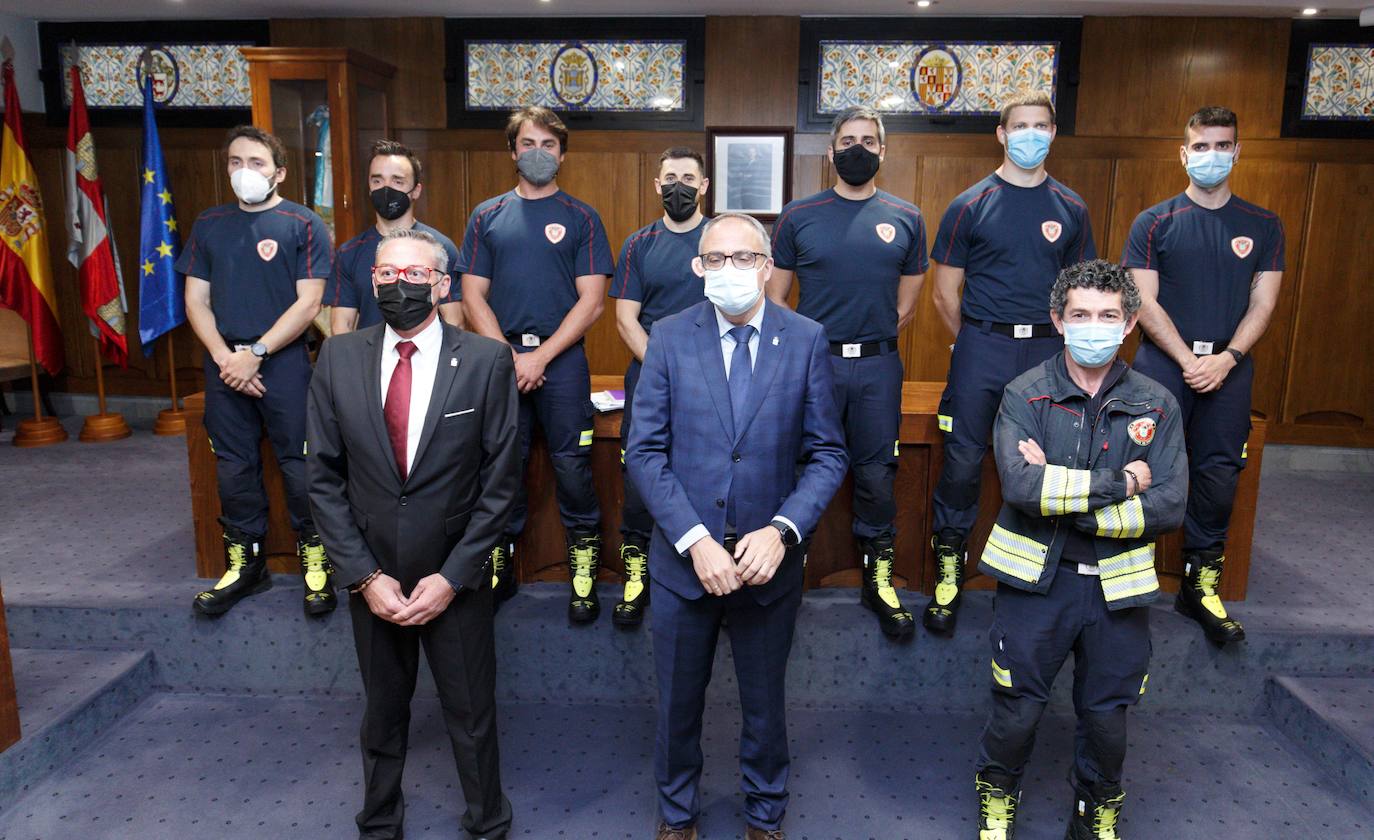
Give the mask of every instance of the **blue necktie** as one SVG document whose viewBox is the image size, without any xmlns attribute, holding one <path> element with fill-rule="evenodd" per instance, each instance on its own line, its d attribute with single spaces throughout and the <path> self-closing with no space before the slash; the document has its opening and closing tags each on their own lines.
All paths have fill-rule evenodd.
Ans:
<svg viewBox="0 0 1374 840">
<path fill-rule="evenodd" d="M 745 413 L 752 377 L 752 361 L 749 346 L 749 342 L 754 332 L 754 327 L 748 324 L 732 328 L 729 333 L 735 342 L 728 379 L 734 427 L 736 438 L 741 434 L 745 420 Z M 732 483 L 727 502 L 726 519 L 728 529 L 736 525 L 734 488 Z"/>
</svg>

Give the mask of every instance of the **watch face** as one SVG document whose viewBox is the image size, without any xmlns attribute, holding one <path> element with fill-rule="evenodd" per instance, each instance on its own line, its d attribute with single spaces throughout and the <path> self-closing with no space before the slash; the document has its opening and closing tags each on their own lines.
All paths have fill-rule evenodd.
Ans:
<svg viewBox="0 0 1374 840">
<path fill-rule="evenodd" d="M 255 343 L 251 345 L 250 350 L 254 355 L 261 358 L 267 356 L 267 350 L 264 344 L 260 343 Z"/>
</svg>

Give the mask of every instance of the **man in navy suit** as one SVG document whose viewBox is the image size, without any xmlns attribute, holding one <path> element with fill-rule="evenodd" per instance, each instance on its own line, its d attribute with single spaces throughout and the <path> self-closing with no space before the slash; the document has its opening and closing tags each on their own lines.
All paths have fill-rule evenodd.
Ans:
<svg viewBox="0 0 1374 840">
<path fill-rule="evenodd" d="M 803 585 L 803 556 L 796 546 L 813 530 L 849 466 L 833 392 L 829 347 L 822 326 L 785 308 L 766 304 L 762 291 L 773 266 L 768 236 L 756 219 L 740 214 L 722 214 L 705 223 L 693 271 L 705 280 L 706 301 L 656 323 L 643 362 L 625 465 L 656 523 L 650 547 L 651 598 L 655 606 L 653 640 L 659 695 L 655 772 L 661 815 L 657 840 L 696 840 L 702 755 L 700 741 L 704 700 L 720 627 L 727 621 L 743 711 L 740 757 L 748 840 L 782 840 L 789 768 L 785 715 L 785 672 Z"/>
</svg>

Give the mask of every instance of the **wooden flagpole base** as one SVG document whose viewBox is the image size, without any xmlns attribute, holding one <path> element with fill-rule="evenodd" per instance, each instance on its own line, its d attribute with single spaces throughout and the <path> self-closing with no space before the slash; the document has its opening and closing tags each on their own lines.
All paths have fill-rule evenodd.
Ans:
<svg viewBox="0 0 1374 840">
<path fill-rule="evenodd" d="M 122 439 L 131 436 L 132 431 L 120 413 L 100 413 L 86 417 L 78 439 L 84 442 L 107 442 Z"/>
<path fill-rule="evenodd" d="M 28 448 L 44 446 L 62 442 L 68 439 L 68 435 L 64 428 L 57 419 L 50 417 L 30 418 L 18 422 L 13 440 L 13 446 Z"/>
<path fill-rule="evenodd" d="M 159 412 L 154 428 L 154 434 L 162 436 L 177 436 L 186 434 L 186 416 L 184 411 L 179 409 L 166 409 Z"/>
</svg>

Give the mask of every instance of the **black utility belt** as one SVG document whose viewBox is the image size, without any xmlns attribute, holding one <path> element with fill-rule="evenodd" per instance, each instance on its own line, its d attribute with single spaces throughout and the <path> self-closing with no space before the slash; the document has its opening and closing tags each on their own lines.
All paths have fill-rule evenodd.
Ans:
<svg viewBox="0 0 1374 840">
<path fill-rule="evenodd" d="M 551 336 L 544 335 L 544 336 L 532 333 L 506 333 L 505 337 L 508 342 L 515 346 L 531 348 L 538 347 L 548 340 Z"/>
<path fill-rule="evenodd" d="M 1012 338 L 1021 339 L 1054 337 L 1059 334 L 1052 323 L 1026 324 L 1017 324 L 975 320 L 970 320 L 970 325 Z"/>
<path fill-rule="evenodd" d="M 1190 342 L 1185 339 L 1185 342 L 1195 356 L 1201 356 L 1216 355 L 1227 351 L 1229 345 L 1228 341 L 1209 341 L 1195 340 Z M 1144 336 L 1142 340 L 1158 347 L 1148 336 Z"/>
<path fill-rule="evenodd" d="M 895 338 L 882 341 L 854 343 L 830 342 L 830 351 L 833 355 L 845 358 L 862 358 L 896 352 L 899 344 Z"/>
</svg>

